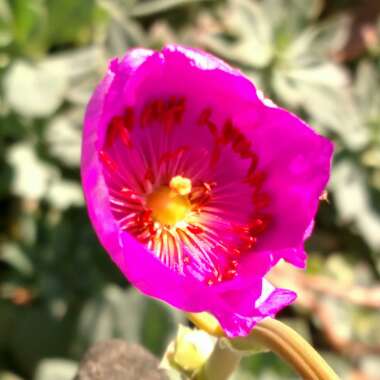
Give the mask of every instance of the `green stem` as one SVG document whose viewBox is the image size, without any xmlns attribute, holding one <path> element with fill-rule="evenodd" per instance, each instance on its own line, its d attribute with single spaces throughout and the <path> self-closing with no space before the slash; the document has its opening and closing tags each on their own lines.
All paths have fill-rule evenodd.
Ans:
<svg viewBox="0 0 380 380">
<path fill-rule="evenodd" d="M 197 375 L 195 380 L 227 380 L 239 365 L 242 354 L 236 351 L 233 351 L 218 340 L 212 353 L 206 363 L 201 369 Z"/>
<path fill-rule="evenodd" d="M 312 346 L 308 342 L 289 327 L 277 320 L 271 318 L 267 318 L 256 326 L 248 336 L 243 338 L 236 338 L 230 341 L 233 347 L 240 349 L 249 350 L 251 346 L 256 348 L 258 343 L 268 348 L 287 362 L 303 379 L 312 380 L 340 380 L 335 373 Z M 218 337 L 225 336 L 223 331 L 215 319 L 211 315 L 204 313 L 198 314 L 190 314 L 189 319 L 198 327 L 213 335 Z M 213 380 L 212 376 L 206 380 Z M 236 354 L 231 351 L 233 356 Z"/>
<path fill-rule="evenodd" d="M 265 346 L 275 353 L 292 366 L 297 373 L 304 379 L 313 380 L 339 380 L 338 376 L 334 372 L 314 348 L 302 337 L 292 329 L 283 323 L 277 320 L 271 318 L 267 318 L 257 325 L 252 331 L 250 336 L 254 341 L 258 340 Z"/>
</svg>

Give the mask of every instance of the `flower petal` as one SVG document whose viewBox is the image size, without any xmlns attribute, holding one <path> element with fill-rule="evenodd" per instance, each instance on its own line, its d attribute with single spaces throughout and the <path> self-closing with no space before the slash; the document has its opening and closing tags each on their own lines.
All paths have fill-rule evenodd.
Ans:
<svg viewBox="0 0 380 380">
<path fill-rule="evenodd" d="M 189 312 L 209 311 L 215 315 L 229 336 L 246 335 L 258 321 L 274 314 L 295 299 L 295 293 L 284 289 L 275 289 L 262 278 L 279 259 L 283 258 L 297 266 L 303 267 L 306 257 L 303 247 L 304 241 L 310 233 L 318 204 L 318 198 L 327 182 L 331 163 L 332 147 L 330 142 L 317 134 L 295 116 L 262 99 L 252 83 L 238 71 L 215 57 L 197 50 L 171 45 L 158 52 L 142 49 L 128 51 L 123 59 L 111 61 L 107 74 L 95 91 L 87 108 L 83 136 L 81 170 L 84 192 L 90 218 L 102 244 L 124 275 L 142 292 Z M 251 252 L 239 253 L 240 262 L 238 272 L 233 265 L 230 270 L 231 277 L 217 276 L 212 286 L 185 271 L 181 272 L 159 259 L 159 255 L 118 224 L 115 218 L 115 209 L 111 210 L 110 192 L 119 190 L 110 187 L 117 182 L 105 178 L 104 166 L 98 158 L 108 140 L 110 121 L 131 106 L 140 115 L 148 103 L 157 99 L 169 99 L 173 96 L 185 97 L 188 111 L 181 126 L 166 139 L 162 127 L 134 128 L 131 134 L 141 151 L 123 155 L 124 147 L 113 144 L 109 151 L 120 161 L 129 161 L 120 171 L 128 172 L 131 166 L 138 172 L 146 166 L 142 145 L 148 142 L 152 150 L 159 139 L 176 151 L 186 144 L 192 149 L 186 150 L 194 173 L 174 173 L 196 178 L 203 178 L 200 167 L 216 141 L 220 144 L 221 132 L 227 118 L 231 118 L 246 138 L 259 158 L 258 168 L 268 173 L 264 188 L 271 195 L 268 209 L 273 221 Z M 206 258 L 210 262 L 224 255 L 224 261 L 230 253 L 220 242 L 225 227 L 238 229 L 245 226 L 232 226 L 232 222 L 245 222 L 255 205 L 251 200 L 251 188 L 242 179 L 241 173 L 246 173 L 250 163 L 241 153 L 237 154 L 230 143 L 228 150 L 214 170 L 206 172 L 209 178 L 226 185 L 216 207 L 232 218 L 225 223 L 219 215 L 215 223 L 212 210 L 204 227 L 208 228 L 207 243 L 197 236 L 191 252 L 199 248 L 212 256 Z M 212 109 L 212 129 L 200 129 L 197 120 L 206 107 Z M 236 236 L 226 240 L 230 244 L 236 241 Z M 139 163 L 132 158 L 139 155 Z M 194 232 L 198 226 L 192 226 Z"/>
<path fill-rule="evenodd" d="M 258 250 L 271 252 L 275 262 L 282 258 L 300 268 L 305 266 L 306 255 L 303 246 L 305 240 L 310 234 L 319 203 L 319 198 L 328 181 L 331 167 L 333 145 L 329 140 L 315 133 L 310 127 L 297 117 L 289 112 L 278 107 L 262 104 L 260 108 L 260 117 L 257 121 L 254 111 L 254 116 L 250 118 L 248 110 L 246 116 L 239 115 L 240 123 L 246 126 L 244 131 L 250 138 L 254 145 L 254 149 L 259 158 L 258 170 L 268 173 L 264 188 L 270 195 L 271 202 L 267 211 L 271 216 L 271 225 L 266 234 L 261 237 L 257 246 Z"/>
<path fill-rule="evenodd" d="M 254 282 L 250 284 L 249 289 L 236 289 L 230 293 L 226 292 L 220 296 L 229 303 L 230 310 L 221 308 L 212 311 L 219 321 L 228 337 L 244 336 L 248 334 L 256 324 L 265 318 L 270 317 L 274 317 L 278 311 L 292 303 L 296 298 L 296 293 L 286 289 L 279 288 L 275 289 L 269 282 L 261 278 L 256 278 Z M 239 295 L 239 291 L 243 290 Z"/>
<path fill-rule="evenodd" d="M 110 103 L 110 98 L 116 98 L 119 90 L 123 88 L 135 69 L 139 66 L 144 59 L 153 52 L 143 49 L 134 49 L 124 57 L 120 63 L 117 59 L 111 61 L 105 78 L 100 82 L 91 98 L 86 110 L 82 142 L 81 171 L 82 183 L 89 216 L 95 230 L 103 246 L 110 254 L 112 259 L 120 268 L 124 267 L 124 255 L 119 242 L 119 231 L 109 207 L 109 196 L 107 187 L 102 174 L 102 166 L 98 158 L 98 152 L 99 140 L 104 139 L 106 126 L 105 119 L 108 113 L 113 112 L 113 109 L 110 110 L 105 107 Z M 121 106 L 115 103 L 116 108 Z"/>
</svg>

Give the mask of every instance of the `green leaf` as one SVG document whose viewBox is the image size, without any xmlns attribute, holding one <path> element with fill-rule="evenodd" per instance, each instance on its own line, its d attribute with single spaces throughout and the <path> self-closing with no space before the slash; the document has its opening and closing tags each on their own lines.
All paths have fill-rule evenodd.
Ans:
<svg viewBox="0 0 380 380">
<path fill-rule="evenodd" d="M 8 349 L 11 335 L 14 330 L 15 326 L 15 314 L 16 310 L 15 306 L 6 301 L 0 299 L 0 353 Z"/>
<path fill-rule="evenodd" d="M 2 1 L 1 3 L 0 1 L 0 47 L 4 47 L 8 45 L 12 42 L 13 38 L 12 31 L 12 17 L 10 5 L 6 1 Z"/>
<path fill-rule="evenodd" d="M 45 359 L 40 362 L 37 368 L 35 373 L 34 380 L 72 380 L 76 374 L 78 366 L 76 362 L 70 360 L 62 359 Z"/>
<path fill-rule="evenodd" d="M 357 71 L 353 90 L 358 109 L 361 115 L 363 123 L 368 129 L 374 128 L 374 140 L 378 143 L 380 149 L 380 74 L 373 64 L 369 61 L 364 60 L 360 62 Z"/>
<path fill-rule="evenodd" d="M 147 43 L 144 31 L 141 25 L 137 22 L 131 19 L 129 10 L 133 7 L 136 1 L 130 0 L 130 4 L 126 5 L 116 0 L 101 0 L 99 4 L 108 13 L 112 20 L 109 26 L 106 44 L 110 55 L 123 55 L 126 49 L 135 45 L 147 45 Z"/>
<path fill-rule="evenodd" d="M 149 0 L 137 2 L 132 8 L 131 13 L 130 13 L 132 17 L 141 17 L 150 16 L 160 12 L 163 12 L 171 9 L 189 4 L 196 2 L 204 1 L 206 0 Z"/>
<path fill-rule="evenodd" d="M 78 337 L 75 348 L 76 352 L 81 352 L 86 347 L 100 340 L 104 340 L 112 338 L 122 338 L 128 341 L 142 344 L 155 353 L 162 353 L 165 347 L 176 328 L 176 324 L 184 318 L 183 314 L 175 311 L 164 304 L 146 297 L 142 295 L 132 288 L 126 291 L 119 287 L 114 285 L 109 285 L 104 289 L 103 293 L 92 299 L 86 304 L 81 314 L 78 329 Z"/>
<path fill-rule="evenodd" d="M 80 159 L 82 125 L 82 113 L 76 112 L 77 113 L 72 112 L 68 113 L 62 114 L 51 119 L 46 128 L 44 136 L 50 154 L 61 161 L 61 162 L 70 167 L 79 167 Z"/>
<path fill-rule="evenodd" d="M 51 114 L 58 109 L 62 102 L 68 85 L 67 78 L 67 74 L 61 66 L 47 61 L 37 65 L 33 65 L 24 61 L 15 61 L 7 73 L 4 81 L 5 99 L 14 110 L 20 114 L 27 117 L 43 117 Z"/>
<path fill-rule="evenodd" d="M 67 0 L 63 1 L 59 0 L 47 0 L 48 20 L 48 33 L 50 44 L 60 44 L 76 42 L 84 43 L 90 41 L 92 37 L 94 27 L 95 7 L 96 3 L 95 0 L 83 0 L 79 1 L 75 0 Z"/>
<path fill-rule="evenodd" d="M 345 160 L 335 164 L 331 185 L 334 190 L 334 197 L 340 218 L 346 223 L 354 222 L 356 227 L 371 248 L 375 251 L 380 251 L 380 214 L 372 207 L 371 202 L 367 188 L 367 181 L 364 173 L 359 167 L 349 160 Z"/>
<path fill-rule="evenodd" d="M 41 307 L 31 307 L 20 310 L 15 316 L 16 320 L 10 341 L 10 349 L 13 361 L 22 371 L 28 374 L 30 378 L 40 360 L 45 357 L 59 357 L 65 355 L 67 348 L 68 339 L 70 339 L 70 334 L 68 334 L 61 320 L 55 318 L 45 309 Z"/>
<path fill-rule="evenodd" d="M 327 20 L 322 22 L 316 26 L 315 31 L 315 35 L 314 40 L 312 45 L 312 50 L 315 55 L 322 57 L 326 57 L 343 49 L 349 37 L 350 29 L 350 24 L 351 20 L 345 16 L 338 16 L 336 17 L 332 17 Z"/>
<path fill-rule="evenodd" d="M 336 65 L 328 63 L 319 63 L 312 65 L 301 65 L 297 66 L 295 62 L 292 68 L 290 62 L 288 68 L 285 64 L 277 67 L 274 71 L 272 85 L 277 94 L 285 104 L 295 107 L 302 105 L 308 106 L 308 100 L 304 97 L 310 94 L 318 95 L 322 97 L 321 101 L 323 101 L 323 92 L 334 91 L 338 91 L 346 86 L 348 82 L 348 78 L 345 72 Z M 316 99 L 314 97 L 313 102 L 314 108 L 321 113 L 326 111 L 320 108 L 314 103 Z"/>
<path fill-rule="evenodd" d="M 32 275 L 34 271 L 33 264 L 29 257 L 14 243 L 4 243 L 0 245 L 1 249 L 0 261 L 5 262 L 16 270 L 20 273 L 26 276 Z"/>
<path fill-rule="evenodd" d="M 170 308 L 165 304 L 151 299 L 144 299 L 145 303 L 141 318 L 140 335 L 141 343 L 148 348 L 154 353 L 158 355 L 162 354 L 164 352 L 165 348 L 177 327 L 177 322 L 184 320 L 183 313 Z"/>
<path fill-rule="evenodd" d="M 36 0 L 32 1 L 26 0 L 6 0 L 10 6 L 12 14 L 12 31 L 14 47 L 19 54 L 26 56 L 39 56 L 46 50 L 46 40 L 47 16 L 45 6 L 43 0 Z"/>
<path fill-rule="evenodd" d="M 83 193 L 81 186 L 77 182 L 68 180 L 58 179 L 53 182 L 50 187 L 46 195 L 46 200 L 52 204 L 55 207 L 59 209 L 66 209 L 72 206 L 81 206 L 84 204 Z"/>
<path fill-rule="evenodd" d="M 14 177 L 12 183 L 12 192 L 14 194 L 27 199 L 39 199 L 45 196 L 50 182 L 56 174 L 55 169 L 38 158 L 35 153 L 31 144 L 21 143 L 19 144 L 15 144 L 12 148 L 8 150 L 8 161 L 14 171 Z"/>
<path fill-rule="evenodd" d="M 1 371 L 0 374 L 0 380 L 23 380 L 22 378 L 10 372 L 5 372 Z"/>
<path fill-rule="evenodd" d="M 263 6 L 268 14 L 273 14 L 273 18 L 281 21 L 286 18 L 289 13 L 292 13 L 294 18 L 297 20 L 309 20 L 316 16 L 320 10 L 321 2 L 320 0 L 306 0 L 302 1 L 294 0 L 267 0 L 263 2 Z M 277 14 L 277 17 L 274 16 Z M 278 15 L 281 14 L 281 16 Z"/>
<path fill-rule="evenodd" d="M 232 42 L 218 35 L 203 34 L 200 38 L 202 43 L 215 52 L 232 61 L 258 68 L 268 66 L 272 60 L 274 55 L 273 43 L 273 31 L 270 17 L 266 14 L 261 6 L 256 3 L 245 0 L 237 0 L 229 3 L 223 14 L 228 31 L 234 37 Z"/>
</svg>

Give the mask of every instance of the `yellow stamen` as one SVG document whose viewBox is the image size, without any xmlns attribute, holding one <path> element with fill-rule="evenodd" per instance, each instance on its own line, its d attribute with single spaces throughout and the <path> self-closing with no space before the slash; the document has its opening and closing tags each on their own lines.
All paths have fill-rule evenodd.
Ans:
<svg viewBox="0 0 380 380">
<path fill-rule="evenodd" d="M 170 189 L 171 189 L 181 195 L 186 195 L 190 194 L 192 188 L 192 184 L 190 179 L 189 179 L 179 175 L 172 178 L 169 185 Z"/>
<path fill-rule="evenodd" d="M 191 208 L 191 204 L 188 197 L 191 190 L 191 182 L 189 179 L 178 176 L 170 180 L 170 187 L 164 186 L 160 187 L 147 196 L 147 205 L 152 211 L 152 215 L 155 220 L 164 225 L 172 226 L 185 219 Z"/>
</svg>

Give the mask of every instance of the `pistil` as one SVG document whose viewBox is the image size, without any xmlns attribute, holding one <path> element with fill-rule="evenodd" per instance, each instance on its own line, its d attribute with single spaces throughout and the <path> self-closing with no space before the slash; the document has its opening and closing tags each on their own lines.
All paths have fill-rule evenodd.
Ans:
<svg viewBox="0 0 380 380">
<path fill-rule="evenodd" d="M 189 179 L 179 176 L 175 176 L 170 182 L 169 186 L 162 186 L 157 189 L 147 196 L 147 205 L 152 211 L 152 218 L 163 225 L 172 226 L 184 220 L 191 209 L 191 204 L 188 195 L 191 191 L 191 182 Z"/>
</svg>

